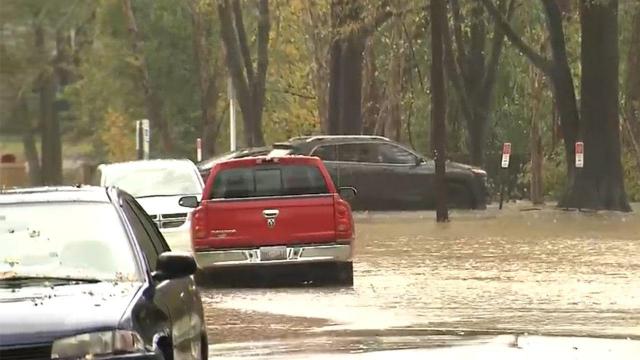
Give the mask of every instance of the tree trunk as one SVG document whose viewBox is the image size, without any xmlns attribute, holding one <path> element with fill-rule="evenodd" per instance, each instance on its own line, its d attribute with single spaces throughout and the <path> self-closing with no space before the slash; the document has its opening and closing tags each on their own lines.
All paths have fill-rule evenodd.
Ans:
<svg viewBox="0 0 640 360">
<path fill-rule="evenodd" d="M 531 127 L 530 141 L 531 163 L 530 199 L 534 205 L 544 204 L 543 171 L 543 148 L 540 127 L 540 120 L 538 112 L 541 100 L 542 90 L 541 81 L 539 72 L 532 69 L 532 86 Z"/>
<path fill-rule="evenodd" d="M 19 100 L 18 116 L 20 121 L 23 125 L 23 136 L 22 136 L 24 152 L 28 165 L 29 169 L 30 185 L 35 186 L 42 185 L 42 178 L 40 166 L 40 161 L 34 133 L 35 131 L 32 124 L 26 99 L 22 96 Z"/>
<path fill-rule="evenodd" d="M 632 19 L 631 32 L 631 38 L 627 60 L 626 90 L 625 88 L 626 97 L 624 113 L 625 113 L 626 132 L 635 154 L 638 171 L 640 171 L 640 72 L 640 5 L 637 5 L 635 14 Z"/>
<path fill-rule="evenodd" d="M 405 58 L 402 30 L 402 19 L 398 17 L 393 20 L 392 39 L 393 49 L 389 69 L 389 74 L 387 104 L 388 109 L 385 124 L 384 135 L 389 138 L 396 141 L 400 141 L 402 118 L 402 94 L 403 88 L 402 84 L 404 69 L 404 56 Z"/>
<path fill-rule="evenodd" d="M 244 137 L 246 147 L 264 146 L 264 140 L 262 130 L 262 113 L 264 105 L 264 101 L 268 63 L 268 44 L 270 27 L 269 16 L 268 0 L 260 0 L 257 4 L 259 13 L 257 39 L 257 70 L 254 70 L 249 50 L 249 45 L 245 30 L 239 0 L 233 0 L 233 7 L 229 0 L 220 0 L 217 5 L 220 25 L 220 31 L 224 46 L 226 63 L 242 114 L 244 126 Z"/>
<path fill-rule="evenodd" d="M 362 73 L 364 58 L 364 50 L 366 41 L 373 31 L 391 16 L 391 11 L 387 8 L 381 12 L 370 22 L 366 21 L 363 16 L 364 5 L 361 0 L 331 0 L 331 17 L 332 41 L 330 50 L 329 89 L 329 104 L 327 124 L 326 128 L 330 134 L 361 134 L 363 129 L 362 124 Z"/>
<path fill-rule="evenodd" d="M 362 91 L 363 130 L 363 134 L 372 134 L 376 133 L 376 127 L 381 110 L 380 107 L 381 98 L 379 92 L 377 81 L 377 72 L 376 57 L 374 41 L 370 38 L 365 45 L 364 56 L 364 65 Z"/>
<path fill-rule="evenodd" d="M 202 141 L 202 154 L 203 158 L 207 158 L 215 154 L 215 145 L 218 135 L 217 131 L 219 119 L 216 117 L 218 97 L 219 91 L 217 74 L 214 74 L 216 66 L 212 64 L 212 58 L 207 36 L 208 30 L 208 26 L 205 22 L 205 17 L 201 8 L 199 8 L 199 1 L 195 0 L 187 0 L 191 14 L 193 29 L 193 36 L 194 58 L 196 64 L 200 95 L 201 124 L 200 128 Z"/>
<path fill-rule="evenodd" d="M 310 46 L 310 50 L 313 56 L 313 62 L 312 79 L 317 99 L 318 114 L 323 133 L 328 133 L 328 125 L 327 121 L 328 115 L 328 86 L 329 82 L 327 64 L 327 54 L 329 46 L 328 41 L 325 40 L 318 29 L 329 26 L 321 17 L 318 13 L 315 2 L 309 1 L 305 3 L 307 11 L 308 19 L 306 23 L 306 32 L 310 39 L 308 43 Z"/>
<path fill-rule="evenodd" d="M 446 142 L 446 99 L 444 73 L 444 62 L 443 29 L 446 23 L 446 11 L 445 0 L 431 0 L 431 45 L 432 61 L 431 68 L 432 126 L 432 132 L 433 155 L 435 162 L 436 215 L 437 222 L 448 222 L 447 196 L 447 187 L 445 178 Z"/>
<path fill-rule="evenodd" d="M 41 182 L 45 185 L 58 185 L 62 184 L 62 161 L 60 131 L 58 118 L 54 107 L 55 97 L 55 75 L 51 66 L 47 66 L 45 70 L 40 74 L 39 83 L 39 97 L 40 119 L 41 141 L 42 155 L 40 168 L 42 177 Z M 35 34 L 35 44 L 41 57 L 44 59 L 49 59 L 46 49 L 45 42 L 45 33 L 42 25 L 36 25 Z"/>
<path fill-rule="evenodd" d="M 143 90 L 146 112 L 152 126 L 156 127 L 160 136 L 161 145 L 164 152 L 169 154 L 173 147 L 169 126 L 166 120 L 163 116 L 162 109 L 163 106 L 162 101 L 153 88 L 147 66 L 146 59 L 144 52 L 144 43 L 138 29 L 135 16 L 131 4 L 131 0 L 122 0 L 122 6 L 130 38 L 130 44 L 132 53 L 136 60 L 136 69 L 138 73 L 140 84 Z"/>
<path fill-rule="evenodd" d="M 580 18 L 582 38 L 581 43 L 581 66 L 582 70 L 581 87 L 581 120 L 584 143 L 584 168 L 579 171 L 571 188 L 564 206 L 578 208 L 601 209 L 625 211 L 631 211 L 624 188 L 619 127 L 618 78 L 619 63 L 618 46 L 618 0 L 610 0 L 606 3 L 580 0 Z"/>
</svg>

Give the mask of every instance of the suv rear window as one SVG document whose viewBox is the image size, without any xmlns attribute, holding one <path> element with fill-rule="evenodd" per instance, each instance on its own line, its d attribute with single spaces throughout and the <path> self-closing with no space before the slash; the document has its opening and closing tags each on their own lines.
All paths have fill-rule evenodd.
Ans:
<svg viewBox="0 0 640 360">
<path fill-rule="evenodd" d="M 317 167 L 305 165 L 281 165 L 279 166 L 270 166 L 246 168 L 239 168 L 223 170 L 216 174 L 209 199 L 241 198 L 317 194 L 329 193 L 323 176 Z"/>
</svg>

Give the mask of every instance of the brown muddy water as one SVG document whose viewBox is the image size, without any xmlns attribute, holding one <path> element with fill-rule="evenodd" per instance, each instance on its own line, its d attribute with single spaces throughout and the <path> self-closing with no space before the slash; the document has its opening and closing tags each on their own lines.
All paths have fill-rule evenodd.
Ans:
<svg viewBox="0 0 640 360">
<path fill-rule="evenodd" d="M 436 224 L 434 212 L 357 213 L 357 251 L 354 260 L 355 286 L 350 288 L 296 286 L 285 288 L 206 288 L 201 290 L 206 311 L 211 357 L 249 356 L 418 347 L 438 336 L 438 341 L 452 341 L 460 335 L 481 336 L 505 333 L 640 338 L 640 204 L 636 204 L 634 214 L 567 212 L 548 207 L 538 210 L 528 208 L 526 204 L 511 204 L 503 211 L 491 206 L 487 211 L 453 211 L 449 224 Z"/>
</svg>

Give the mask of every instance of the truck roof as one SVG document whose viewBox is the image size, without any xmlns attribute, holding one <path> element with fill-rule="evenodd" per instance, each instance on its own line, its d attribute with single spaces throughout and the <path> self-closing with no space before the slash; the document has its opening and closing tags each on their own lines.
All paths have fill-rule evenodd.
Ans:
<svg viewBox="0 0 640 360">
<path fill-rule="evenodd" d="M 303 164 L 323 166 L 321 161 L 318 157 L 308 156 L 290 155 L 292 156 L 273 157 L 265 156 L 245 157 L 247 158 L 232 159 L 220 162 L 215 166 L 223 168 L 246 167 L 255 166 L 263 164 L 283 164 L 287 165 L 296 164 Z"/>
</svg>

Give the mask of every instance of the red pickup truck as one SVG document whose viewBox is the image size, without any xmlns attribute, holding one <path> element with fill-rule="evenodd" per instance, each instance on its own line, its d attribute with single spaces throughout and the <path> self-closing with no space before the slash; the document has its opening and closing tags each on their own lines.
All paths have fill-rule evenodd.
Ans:
<svg viewBox="0 0 640 360">
<path fill-rule="evenodd" d="M 193 197 L 180 198 L 180 205 L 196 208 L 192 214 L 191 235 L 193 248 L 198 265 L 203 270 L 228 267 L 254 267 L 276 265 L 292 265 L 291 270 L 296 264 L 317 265 L 329 270 L 327 275 L 335 282 L 345 285 L 353 285 L 352 253 L 355 230 L 350 206 L 345 199 L 355 196 L 355 188 L 342 188 L 337 190 L 328 172 L 319 158 L 303 156 L 287 156 L 278 158 L 254 157 L 219 162 L 211 170 L 200 203 Z"/>
</svg>

